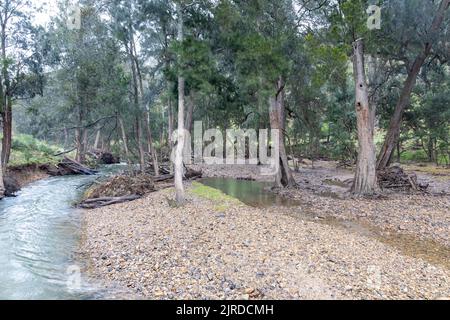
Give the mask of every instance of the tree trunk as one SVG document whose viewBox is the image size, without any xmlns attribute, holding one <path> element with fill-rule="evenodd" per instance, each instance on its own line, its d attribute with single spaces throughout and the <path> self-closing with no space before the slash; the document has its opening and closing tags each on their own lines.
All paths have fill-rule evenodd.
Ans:
<svg viewBox="0 0 450 320">
<path fill-rule="evenodd" d="M 183 183 L 183 152 L 185 139 L 184 132 L 184 101 L 185 81 L 182 75 L 180 73 L 178 76 L 178 127 L 177 134 L 178 136 L 176 150 L 174 167 L 175 173 L 175 178 L 174 178 L 176 193 L 176 201 L 178 205 L 182 205 L 185 200 L 184 188 Z M 183 16 L 181 4 L 177 3 L 178 25 L 178 40 L 181 44 L 183 41 Z"/>
<path fill-rule="evenodd" d="M 129 163 L 130 165 L 130 155 L 128 145 L 128 141 L 125 128 L 123 119 L 119 115 L 118 119 L 121 131 L 123 144 L 124 144 L 124 149 L 128 165 Z"/>
<path fill-rule="evenodd" d="M 295 183 L 291 170 L 289 166 L 285 145 L 284 130 L 285 125 L 283 120 L 284 110 L 284 101 L 283 97 L 284 85 L 281 77 L 277 84 L 277 91 L 276 95 L 269 98 L 269 111 L 271 130 L 279 130 L 279 164 L 277 173 L 275 179 L 275 187 L 289 187 L 294 185 Z"/>
<path fill-rule="evenodd" d="M 2 166 L 0 166 L 0 199 L 4 199 L 6 189 L 5 191 L 4 181 L 3 176 L 4 178 L 4 170 Z M 0 145 L 0 150 L 2 147 L 0 143 Z M 1 154 L 1 150 L 0 152 Z"/>
<path fill-rule="evenodd" d="M 147 138 L 147 142 L 148 152 L 151 156 L 154 169 L 155 176 L 159 176 L 159 169 L 158 156 L 155 149 L 153 145 L 153 140 L 152 133 L 150 125 L 150 114 L 147 107 L 145 114 L 144 124 L 145 123 Z"/>
<path fill-rule="evenodd" d="M 101 137 L 101 129 L 98 129 L 97 131 L 95 140 L 93 148 L 96 149 L 98 149 L 100 145 Z"/>
<path fill-rule="evenodd" d="M 1 34 L 1 52 L 3 64 L 2 65 L 2 76 L 0 80 L 0 84 L 1 112 L 3 128 L 2 150 L 1 155 L 1 165 L 5 173 L 6 172 L 6 168 L 9 161 L 12 143 L 12 100 L 10 94 L 10 81 L 8 72 L 7 67 L 7 56 L 6 49 L 7 29 L 8 11 L 5 12 L 5 17 L 2 17 Z"/>
<path fill-rule="evenodd" d="M 172 100 L 170 97 L 168 103 L 169 103 L 168 108 L 168 144 L 169 142 L 170 151 L 172 151 L 173 147 L 173 137 L 172 137 L 174 130 L 174 118 L 172 104 Z"/>
<path fill-rule="evenodd" d="M 185 130 L 186 130 L 191 133 L 193 121 L 194 103 L 194 99 L 192 93 L 191 94 L 186 100 L 187 104 L 186 116 L 185 121 Z"/>
<path fill-rule="evenodd" d="M 87 152 L 88 148 L 88 130 L 86 129 L 84 129 L 83 134 L 83 139 L 82 150 L 82 154 L 84 155 L 84 159 L 85 161 L 85 156 Z"/>
<path fill-rule="evenodd" d="M 141 172 L 144 172 L 146 166 L 145 161 L 145 151 L 142 142 L 142 128 L 139 116 L 136 116 L 136 122 L 135 120 L 136 126 L 136 138 L 138 146 L 139 155 L 140 167 Z"/>
<path fill-rule="evenodd" d="M 2 114 L 3 128 L 3 132 L 2 149 L 1 160 L 3 169 L 6 170 L 7 165 L 9 162 L 12 144 L 12 115 L 11 100 L 9 96 L 5 96 L 5 102 L 4 109 Z"/>
<path fill-rule="evenodd" d="M 355 96 L 355 104 L 357 116 L 358 139 L 359 149 L 357 164 L 354 182 L 352 188 L 353 193 L 361 195 L 370 195 L 376 193 L 378 190 L 376 170 L 376 154 L 374 140 L 375 108 L 369 105 L 368 90 L 365 71 L 363 42 L 361 38 L 353 44 L 354 48 L 354 53 L 353 60 L 355 85 L 356 89 Z"/>
<path fill-rule="evenodd" d="M 85 161 L 85 140 L 86 136 L 85 135 L 85 131 L 82 127 L 78 127 L 75 131 L 76 153 L 76 161 L 80 163 L 84 163 Z"/>
<path fill-rule="evenodd" d="M 68 131 L 66 127 L 64 127 L 64 145 L 62 146 L 67 147 L 68 142 L 69 140 L 69 136 Z"/>
<path fill-rule="evenodd" d="M 379 155 L 377 165 L 378 170 L 382 170 L 388 166 L 390 162 L 397 143 L 399 139 L 402 119 L 406 108 L 409 104 L 412 91 L 415 85 L 419 73 L 426 60 L 431 53 L 433 43 L 430 40 L 425 43 L 424 49 L 416 58 L 412 66 L 408 71 L 408 76 L 406 80 L 401 94 L 390 122 L 383 146 Z M 427 33 L 428 35 L 432 36 L 436 34 L 439 30 L 445 17 L 445 13 L 450 5 L 450 0 L 442 0 L 438 10 L 431 26 Z"/>
</svg>

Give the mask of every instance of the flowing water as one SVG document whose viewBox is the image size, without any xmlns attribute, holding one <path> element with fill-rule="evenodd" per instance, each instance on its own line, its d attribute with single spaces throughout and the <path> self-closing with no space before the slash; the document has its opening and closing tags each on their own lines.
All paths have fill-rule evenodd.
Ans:
<svg viewBox="0 0 450 320">
<path fill-rule="evenodd" d="M 274 206 L 291 207 L 289 215 L 302 220 L 329 225 L 335 228 L 342 228 L 349 232 L 363 236 L 373 238 L 387 245 L 395 248 L 405 255 L 416 258 L 420 258 L 432 264 L 439 265 L 450 270 L 450 249 L 446 246 L 431 240 L 425 240 L 409 235 L 396 232 L 387 232 L 382 229 L 361 221 L 354 221 L 344 220 L 333 217 L 320 218 L 313 212 L 308 209 L 301 201 L 285 198 L 267 190 L 271 186 L 266 183 L 225 178 L 206 178 L 199 181 L 203 184 L 219 190 L 233 197 L 250 206 L 260 208 L 266 208 Z M 298 210 L 294 207 L 302 207 Z"/>
<path fill-rule="evenodd" d="M 84 186 L 96 178 L 91 176 L 70 176 L 50 178 L 36 182 L 26 187 L 14 198 L 6 198 L 0 202 L 0 299 L 91 299 L 108 296 L 104 289 L 82 279 L 79 287 L 76 286 L 77 263 L 75 257 L 79 243 L 81 218 L 80 211 L 74 208 L 73 204 L 80 196 Z M 317 222 L 341 228 L 377 239 L 400 250 L 405 254 L 423 259 L 449 268 L 449 251 L 447 247 L 402 235 L 393 235 L 387 236 L 375 229 L 356 222 L 341 221 L 332 217 Z M 266 190 L 267 185 L 256 182 L 216 178 L 200 180 L 204 184 L 220 190 L 254 207 L 285 206 L 296 207 L 300 202 L 283 198 Z M 298 218 L 315 221 L 314 216 L 307 213 L 296 212 L 291 214 Z M 115 171 L 118 169 L 108 169 L 108 171 Z"/>
<path fill-rule="evenodd" d="M 80 196 L 84 185 L 95 179 L 95 176 L 66 176 L 50 178 L 33 183 L 25 188 L 14 198 L 6 198 L 0 201 L 0 299 L 89 299 L 98 296 L 102 290 L 82 280 L 79 288 L 78 283 L 78 267 L 74 258 L 80 239 L 80 211 L 74 208 L 73 204 Z"/>
</svg>

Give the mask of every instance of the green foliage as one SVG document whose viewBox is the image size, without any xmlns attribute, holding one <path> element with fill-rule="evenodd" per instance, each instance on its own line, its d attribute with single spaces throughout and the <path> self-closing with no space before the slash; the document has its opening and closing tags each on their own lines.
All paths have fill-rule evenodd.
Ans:
<svg viewBox="0 0 450 320">
<path fill-rule="evenodd" d="M 20 134 L 13 137 L 12 146 L 12 151 L 10 165 L 13 166 L 20 165 L 37 164 L 58 163 L 58 158 L 53 155 L 57 153 L 62 150 L 55 146 L 49 144 L 43 141 L 36 139 L 29 135 Z"/>
<path fill-rule="evenodd" d="M 378 132 L 385 132 L 402 89 L 409 67 L 426 42 L 434 40 L 433 57 L 426 61 L 413 92 L 410 106 L 405 113 L 401 136 L 402 159 L 444 161 L 450 146 L 450 110 L 448 28 L 442 28 L 441 32 L 425 36 L 435 13 L 438 1 L 406 0 L 278 1 L 264 0 L 246 1 L 226 0 L 212 1 L 116 0 L 101 4 L 91 0 L 82 1 L 82 25 L 80 30 L 68 30 L 65 16 L 67 1 L 60 2 L 60 13 L 45 30 L 33 30 L 37 41 L 27 42 L 36 53 L 28 60 L 18 88 L 32 97 L 14 105 L 14 122 L 18 131 L 55 144 L 63 144 L 66 149 L 74 147 L 77 128 L 85 129 L 88 143 L 91 147 L 99 128 L 110 149 L 116 153 L 123 152 L 122 134 L 116 116 L 123 120 L 131 157 L 138 159 L 137 122 L 148 115 L 154 146 L 159 150 L 168 149 L 168 105 L 176 117 L 177 77 L 182 74 L 186 81 L 186 105 L 194 105 L 194 120 L 203 120 L 206 128 L 269 128 L 268 97 L 277 93 L 277 80 L 282 79 L 285 85 L 286 134 L 294 151 L 305 156 L 355 160 L 357 147 L 352 66 L 352 41 L 364 37 L 366 61 L 372 103 L 376 105 Z M 382 7 L 382 30 L 367 30 L 367 10 L 372 3 Z M 175 9 L 177 2 L 183 6 L 184 42 L 176 41 L 178 16 Z M 137 80 L 133 78 L 132 65 L 139 66 L 143 81 L 142 92 L 135 93 Z M 9 58 L 2 61 L 12 72 L 18 60 Z M 23 163 L 33 157 L 24 149 L 22 153 Z M 35 96 L 41 87 L 37 84 L 45 85 L 42 96 Z M 377 144 L 379 148 L 383 136 L 379 135 Z M 16 141 L 18 149 L 25 148 Z M 443 26 L 448 26 L 448 15 Z M 141 126 L 144 136 L 147 129 Z M 43 69 L 50 71 L 43 76 Z"/>
<path fill-rule="evenodd" d="M 199 197 L 214 201 L 216 203 L 222 204 L 225 203 L 240 203 L 240 201 L 235 198 L 232 197 L 225 194 L 219 190 L 209 187 L 197 182 L 193 182 L 192 184 L 192 188 L 190 190 L 191 193 Z M 217 210 L 220 211 L 222 210 Z"/>
</svg>

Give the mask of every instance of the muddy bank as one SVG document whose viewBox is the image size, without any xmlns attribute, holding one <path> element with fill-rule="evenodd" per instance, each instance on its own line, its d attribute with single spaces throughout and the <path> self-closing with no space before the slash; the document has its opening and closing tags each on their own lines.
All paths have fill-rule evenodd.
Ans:
<svg viewBox="0 0 450 320">
<path fill-rule="evenodd" d="M 61 176 L 78 174 L 93 175 L 97 172 L 68 158 L 63 158 L 57 165 L 53 164 L 33 164 L 8 167 L 6 174 L 4 176 L 4 181 L 6 192 L 5 191 L 6 196 L 14 196 L 20 189 L 29 184 L 36 181 L 47 178 L 50 176 Z"/>
<path fill-rule="evenodd" d="M 8 167 L 7 171 L 4 178 L 5 187 L 7 195 L 12 195 L 17 192 L 22 188 L 33 182 L 46 178 L 50 176 L 49 170 L 48 169 L 49 165 L 24 165 L 20 166 L 16 166 Z"/>
<path fill-rule="evenodd" d="M 394 247 L 370 237 L 292 215 L 292 208 L 253 208 L 229 198 L 219 196 L 213 191 L 199 194 L 195 184 L 188 187 L 189 201 L 184 208 L 174 208 L 169 200 L 173 197 L 173 189 L 156 192 L 136 201 L 88 211 L 84 215 L 83 222 L 84 240 L 80 249 L 89 257 L 91 274 L 102 281 L 126 288 L 143 298 L 160 299 L 435 299 L 450 296 L 450 271 L 443 266 L 405 255 Z"/>
</svg>

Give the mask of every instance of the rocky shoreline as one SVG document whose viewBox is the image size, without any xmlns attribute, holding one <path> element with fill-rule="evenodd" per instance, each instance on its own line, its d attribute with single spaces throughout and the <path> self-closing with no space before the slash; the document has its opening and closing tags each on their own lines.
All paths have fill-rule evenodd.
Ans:
<svg viewBox="0 0 450 320">
<path fill-rule="evenodd" d="M 430 190 L 433 194 L 415 193 L 386 193 L 385 197 L 378 199 L 355 198 L 348 194 L 349 187 L 348 182 L 353 176 L 352 170 L 342 169 L 337 169 L 334 162 L 318 161 L 314 167 L 303 165 L 294 175 L 298 188 L 274 191 L 279 194 L 290 199 L 297 200 L 303 212 L 310 214 L 321 219 L 330 217 L 350 221 L 359 221 L 370 224 L 387 232 L 398 232 L 420 238 L 420 239 L 434 241 L 444 245 L 450 248 L 450 169 L 445 169 L 436 176 L 416 171 L 419 181 L 430 184 Z M 242 166 L 217 166 L 211 167 L 197 166 L 197 169 L 202 169 L 205 175 L 209 177 L 228 177 L 249 179 L 266 182 L 270 177 L 260 176 L 260 167 L 244 165 Z"/>
<path fill-rule="evenodd" d="M 450 271 L 447 265 L 406 253 L 395 246 L 373 237 L 321 222 L 322 215 L 337 209 L 336 199 L 318 196 L 311 193 L 305 201 L 310 201 L 308 210 L 316 215 L 317 222 L 291 214 L 296 210 L 301 213 L 304 208 L 253 208 L 226 196 L 210 199 L 196 192 L 197 185 L 188 183 L 189 202 L 184 208 L 171 207 L 172 188 L 156 192 L 136 201 L 88 211 L 83 214 L 83 239 L 80 250 L 88 259 L 88 274 L 108 286 L 120 287 L 139 298 L 152 299 L 438 299 L 450 297 Z M 448 200 L 442 199 L 423 204 L 421 198 L 402 202 L 394 199 L 400 207 L 393 207 L 393 212 L 380 215 L 379 221 L 390 219 L 395 222 L 396 213 L 407 210 L 414 219 L 404 224 L 404 231 L 421 234 L 420 229 L 430 225 L 431 229 L 423 234 L 425 238 L 436 232 L 436 239 L 445 249 L 448 242 Z M 381 211 L 376 204 L 368 204 L 374 211 L 368 211 L 356 202 L 352 208 L 343 206 L 348 214 L 366 214 L 370 217 Z M 240 178 L 253 178 L 251 173 L 240 171 Z M 438 204 L 428 208 L 434 212 L 427 214 L 424 209 L 432 203 Z M 227 174 L 217 170 L 211 169 L 214 174 Z M 387 202 L 386 208 L 393 205 Z"/>
</svg>

